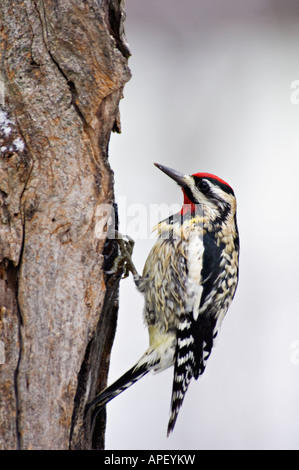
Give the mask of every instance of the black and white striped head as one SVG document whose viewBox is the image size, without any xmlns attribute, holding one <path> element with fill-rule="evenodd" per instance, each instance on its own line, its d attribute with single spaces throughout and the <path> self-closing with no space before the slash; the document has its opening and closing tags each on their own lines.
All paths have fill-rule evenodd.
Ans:
<svg viewBox="0 0 299 470">
<path fill-rule="evenodd" d="M 229 215 L 234 216 L 236 211 L 236 201 L 234 192 L 230 185 L 220 178 L 210 173 L 197 173 L 190 175 L 186 175 L 159 164 L 155 163 L 157 167 L 179 184 L 182 189 L 184 196 L 184 201 L 182 209 L 182 214 L 188 211 L 195 212 L 197 204 L 208 210 L 212 218 L 224 221 Z"/>
</svg>

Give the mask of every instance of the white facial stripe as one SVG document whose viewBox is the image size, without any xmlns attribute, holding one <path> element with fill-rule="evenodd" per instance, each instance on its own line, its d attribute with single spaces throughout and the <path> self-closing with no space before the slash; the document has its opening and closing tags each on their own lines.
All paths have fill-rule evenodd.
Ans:
<svg viewBox="0 0 299 470">
<path fill-rule="evenodd" d="M 209 185 L 211 193 L 214 195 L 215 199 L 206 197 L 196 186 L 194 180 L 189 183 L 191 190 L 195 197 L 199 202 L 208 206 L 212 209 L 217 209 L 218 205 L 222 206 L 222 201 L 231 205 L 232 197 L 224 191 L 216 184 L 214 185 L 212 182 L 205 178 L 202 179 Z"/>
<path fill-rule="evenodd" d="M 215 185 L 211 185 L 209 181 L 205 180 L 210 184 L 211 189 L 213 193 L 214 194 L 218 197 L 222 199 L 224 199 L 224 192 L 219 186 Z"/>
</svg>

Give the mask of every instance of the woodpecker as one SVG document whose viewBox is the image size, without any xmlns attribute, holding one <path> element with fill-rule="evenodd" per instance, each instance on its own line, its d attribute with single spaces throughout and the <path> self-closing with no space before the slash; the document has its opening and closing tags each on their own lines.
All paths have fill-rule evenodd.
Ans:
<svg viewBox="0 0 299 470">
<path fill-rule="evenodd" d="M 144 297 L 144 318 L 149 334 L 149 346 L 144 354 L 135 365 L 114 383 L 96 396 L 86 409 L 94 408 L 93 419 L 103 406 L 149 372 L 160 372 L 174 365 L 171 407 L 167 435 L 173 430 L 188 387 L 192 378 L 197 379 L 204 371 L 221 324 L 234 296 L 238 282 L 239 260 L 239 238 L 236 217 L 236 201 L 233 189 L 225 181 L 210 173 L 196 173 L 192 175 L 186 175 L 160 164 L 154 164 L 178 184 L 183 192 L 184 199 L 181 211 L 160 222 L 155 228 L 158 238 L 147 258 L 142 275 L 138 274 L 131 258 L 134 242 L 130 239 L 119 238 L 119 242 L 121 253 L 113 270 L 121 268 L 126 270 L 126 276 L 131 272 L 138 290 Z"/>
</svg>

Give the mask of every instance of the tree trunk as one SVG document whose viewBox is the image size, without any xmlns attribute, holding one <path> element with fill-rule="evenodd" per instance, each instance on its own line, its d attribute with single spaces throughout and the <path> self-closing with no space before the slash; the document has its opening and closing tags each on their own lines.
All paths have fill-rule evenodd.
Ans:
<svg viewBox="0 0 299 470">
<path fill-rule="evenodd" d="M 83 422 L 84 407 L 95 392 L 106 384 L 110 353 L 116 325 L 118 276 L 106 276 L 104 262 L 108 268 L 117 252 L 114 240 L 106 241 L 107 219 L 114 200 L 112 171 L 108 161 L 108 147 L 111 130 L 120 132 L 118 107 L 125 83 L 131 78 L 127 63 L 129 53 L 123 33 L 123 0 L 46 0 L 1 0 L 0 7 L 0 232 L 0 449 L 81 449 L 104 448 L 104 421 L 98 425 L 92 444 L 88 422 Z"/>
</svg>

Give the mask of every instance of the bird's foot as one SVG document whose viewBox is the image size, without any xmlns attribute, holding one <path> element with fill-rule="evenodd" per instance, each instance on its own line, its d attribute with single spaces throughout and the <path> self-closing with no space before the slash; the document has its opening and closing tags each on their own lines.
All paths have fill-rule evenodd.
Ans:
<svg viewBox="0 0 299 470">
<path fill-rule="evenodd" d="M 134 275 L 138 274 L 137 273 L 136 269 L 132 261 L 132 255 L 135 242 L 132 238 L 127 235 L 123 235 L 116 231 L 115 230 L 114 237 L 118 244 L 120 253 L 115 259 L 112 267 L 108 274 L 113 274 L 122 272 L 122 278 L 128 277 L 130 272 Z"/>
</svg>

